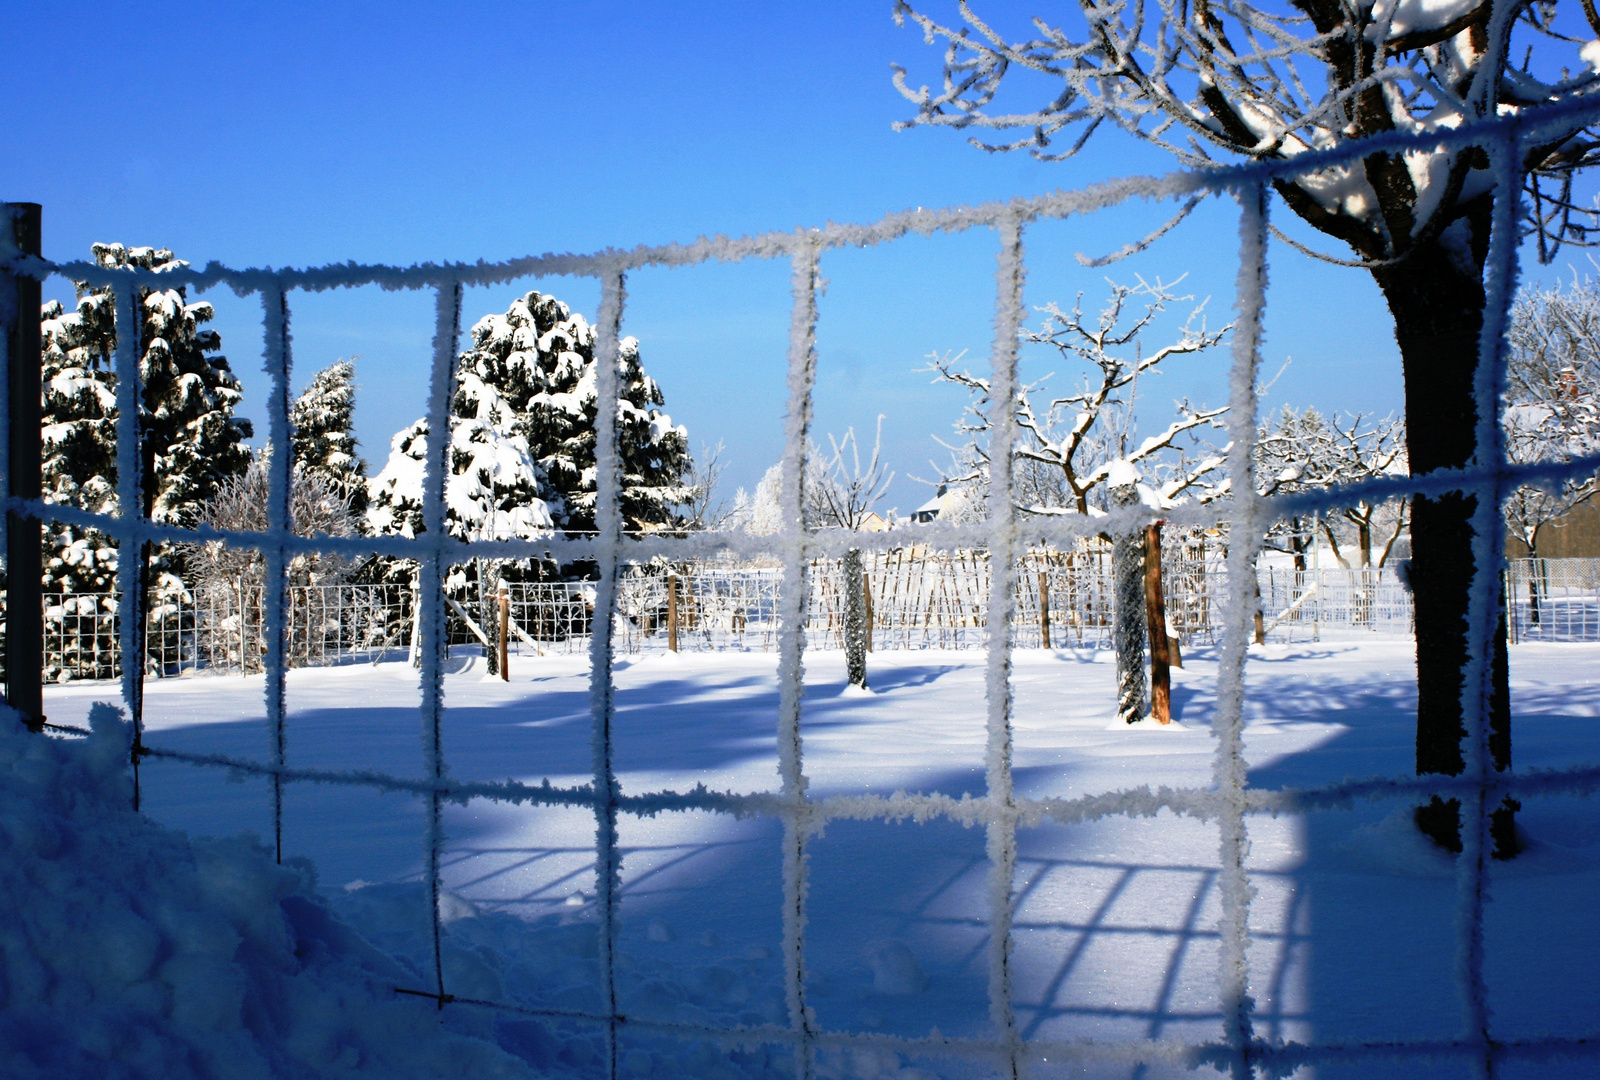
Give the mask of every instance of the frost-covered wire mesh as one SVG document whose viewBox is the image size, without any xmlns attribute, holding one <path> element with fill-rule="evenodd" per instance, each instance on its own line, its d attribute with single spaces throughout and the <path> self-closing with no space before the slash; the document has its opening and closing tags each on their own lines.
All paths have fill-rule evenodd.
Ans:
<svg viewBox="0 0 1600 1080">
<path fill-rule="evenodd" d="M 793 288 L 780 531 L 768 537 L 623 537 L 616 433 L 606 424 L 597 434 L 598 536 L 565 540 L 459 542 L 445 529 L 445 439 L 429 446 L 422 533 L 414 538 L 301 538 L 289 526 L 287 452 L 273 455 L 267 533 L 205 535 L 265 552 L 263 659 L 271 750 L 264 761 L 192 754 L 148 743 L 141 721 L 141 668 L 124 665 L 122 690 L 135 722 L 135 759 L 154 756 L 267 777 L 281 846 L 282 804 L 296 781 L 358 785 L 422 801 L 426 875 L 433 916 L 433 967 L 425 985 L 396 988 L 452 1007 L 501 1009 L 590 1026 L 604 1041 L 603 1074 L 617 1076 L 619 1034 L 626 1030 L 735 1048 L 759 1044 L 791 1047 L 796 1077 L 810 1078 L 818 1049 L 891 1049 L 923 1058 L 958 1058 L 1012 1078 L 1042 1062 L 1069 1069 L 1099 1062 L 1207 1065 L 1236 1075 L 1287 1075 L 1299 1066 L 1384 1059 L 1454 1060 L 1491 1074 L 1500 1061 L 1600 1056 L 1600 1030 L 1565 1039 L 1500 1040 L 1489 1010 L 1483 941 L 1489 810 L 1508 794 L 1590 793 L 1600 784 L 1594 768 L 1519 774 L 1492 768 L 1484 703 L 1491 693 L 1488 643 L 1499 630 L 1500 502 L 1514 486 L 1595 471 L 1597 460 L 1517 467 L 1497 453 L 1465 469 L 1270 498 L 1256 494 L 1251 478 L 1260 338 L 1266 291 L 1269 193 L 1273 180 L 1408 145 L 1484 146 L 1499 188 L 1488 266 L 1488 305 L 1477 396 L 1481 447 L 1497 448 L 1501 335 L 1516 273 L 1518 164 L 1546 116 L 1600 111 L 1584 102 L 1427 134 L 1379 136 L 1330 151 L 965 208 L 895 214 L 869 225 L 843 225 L 600 254 L 402 268 L 344 264 L 309 270 L 231 269 L 217 265 L 161 274 L 161 286 L 226 287 L 263 298 L 271 444 L 287 444 L 291 293 L 368 285 L 433 291 L 437 308 L 427 412 L 431 431 L 446 431 L 464 287 L 558 274 L 599 279 L 598 416 L 616 415 L 618 339 L 630 270 L 760 258 L 791 260 Z M 1163 513 L 1171 524 L 1201 526 L 1223 513 L 1231 525 L 1223 596 L 1210 595 L 1219 644 L 1213 784 L 1195 789 L 1139 788 L 1074 797 L 1022 793 L 1012 781 L 1011 631 L 1026 615 L 1013 594 L 1033 545 L 1070 549 L 1091 535 L 1145 525 L 1151 512 L 1133 505 L 1104 518 L 1018 519 L 1009 492 L 1018 333 L 1022 322 L 1026 232 L 1033 221 L 1063 219 L 1136 199 L 1188 198 L 1212 193 L 1239 206 L 1239 264 L 1230 397 L 1232 497 L 1202 510 Z M 803 599 L 816 559 L 841 557 L 846 546 L 882 552 L 900 541 L 888 536 L 810 534 L 800 526 L 814 374 L 821 262 L 828 250 L 973 228 L 991 228 L 997 237 L 995 345 L 991 359 L 991 502 L 985 523 L 931 527 L 926 542 L 947 551 L 986 551 L 990 566 L 987 598 L 986 791 L 971 798 L 932 793 L 812 795 L 806 773 L 801 705 L 808 616 Z M 1243 753 L 1246 661 L 1258 604 L 1250 583 L 1269 521 L 1362 497 L 1454 491 L 1478 497 L 1464 723 L 1466 768 L 1460 776 L 1390 776 L 1305 791 L 1250 785 Z M 1358 798 L 1414 801 L 1432 794 L 1460 799 L 1468 826 L 1457 861 L 1456 982 L 1463 1020 L 1457 1037 L 1413 1043 L 1305 1043 L 1267 1038 L 1256 1023 L 1251 989 L 1252 875 L 1246 864 L 1251 816 L 1343 808 Z M 1154 814 L 1164 810 L 1216 824 L 1220 862 L 1217 1002 L 1223 1020 L 1207 1041 L 1034 1039 L 1017 1024 L 1012 958 L 1019 828 Z M 988 1034 L 902 1038 L 821 1027 L 807 1001 L 809 845 L 827 823 L 843 820 L 925 821 L 940 818 L 985 829 L 988 862 Z M 778 792 L 629 791 L 617 779 L 613 741 L 615 615 L 632 602 L 624 560 L 705 558 L 728 548 L 771 558 L 781 570 L 773 601 L 779 655 L 778 764 Z M 616 991 L 620 874 L 618 818 L 689 810 L 772 816 L 783 822 L 782 919 L 788 1022 L 724 1028 L 706 1022 L 653 1023 L 621 1012 Z M 470 558 L 534 558 L 548 555 L 595 564 L 591 657 L 592 777 L 582 784 L 467 783 L 450 778 L 441 733 L 448 626 L 446 571 Z M 588 808 L 594 814 L 597 1006 L 556 1009 L 459 996 L 439 958 L 442 804 L 475 802 Z M 335 773 L 297 766 L 283 679 L 296 643 L 288 560 L 305 551 L 399 555 L 420 565 L 415 647 L 421 671 L 422 754 L 415 774 Z M 118 505 L 138 506 L 136 334 L 118 339 Z M 7 509 L 103 529 L 127 552 L 148 541 L 194 541 L 199 537 L 129 514 L 110 518 L 12 498 Z M 12 270 L 113 286 L 121 325 L 134 325 L 133 288 L 156 280 L 146 271 L 21 260 Z M 117 634 L 123 656 L 136 653 L 137 578 L 130 558 L 122 561 Z"/>
</svg>

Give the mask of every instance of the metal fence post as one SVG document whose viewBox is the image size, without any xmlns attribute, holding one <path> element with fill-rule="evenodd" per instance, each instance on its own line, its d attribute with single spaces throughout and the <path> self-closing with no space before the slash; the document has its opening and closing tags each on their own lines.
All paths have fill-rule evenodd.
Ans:
<svg viewBox="0 0 1600 1080">
<path fill-rule="evenodd" d="M 36 278 L 0 271 L 0 318 L 7 339 L 8 451 L 6 478 L 8 497 L 33 500 L 41 495 L 41 345 L 40 328 L 41 282 Z M 7 582 L 6 631 L 6 702 L 21 712 L 31 728 L 42 730 L 43 619 L 42 602 L 42 529 L 39 519 L 7 511 L 6 556 Z M 29 203 L 5 203 L 0 258 L 41 255 L 41 205 Z"/>
</svg>

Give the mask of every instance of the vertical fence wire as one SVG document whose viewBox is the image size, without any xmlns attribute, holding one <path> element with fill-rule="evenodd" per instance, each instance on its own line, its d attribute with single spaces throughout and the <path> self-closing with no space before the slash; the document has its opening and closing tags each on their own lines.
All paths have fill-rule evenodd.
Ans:
<svg viewBox="0 0 1600 1080">
<path fill-rule="evenodd" d="M 989 1001 L 992 1022 L 1006 1050 L 1004 1066 L 1012 1080 L 1019 1075 L 1022 1046 L 1015 1020 L 1011 965 L 1017 855 L 1017 809 L 1014 798 L 1010 627 L 1014 603 L 1012 580 L 1015 539 L 1012 482 L 1012 449 L 1016 434 L 1015 403 L 1019 331 L 1023 320 L 1024 259 L 1021 215 L 1008 215 L 998 228 L 1000 245 L 997 261 L 995 332 L 991 364 L 988 423 L 990 432 L 989 553 L 988 636 L 986 662 L 986 786 L 990 809 L 986 826 L 986 848 L 991 874 L 989 905 Z"/>
<path fill-rule="evenodd" d="M 819 282 L 820 242 L 808 235 L 792 259 L 793 302 L 788 353 L 788 396 L 780 501 L 782 523 L 779 538 L 783 562 L 783 587 L 779 599 L 779 698 L 777 746 L 783 808 L 783 949 L 790 1026 L 796 1034 L 795 1069 L 797 1080 L 810 1080 L 814 1053 L 812 1016 L 806 1001 L 805 937 L 808 861 L 807 780 L 804 774 L 801 721 L 807 590 L 809 565 L 803 509 L 806 460 L 812 414 L 816 359 L 817 294 Z"/>
<path fill-rule="evenodd" d="M 1229 1047 L 1234 1080 L 1247 1080 L 1252 1075 L 1253 1003 L 1249 993 L 1249 909 L 1253 891 L 1246 865 L 1250 847 L 1245 819 L 1246 764 L 1243 755 L 1244 672 L 1254 616 L 1253 573 L 1262 541 L 1261 512 L 1253 472 L 1256 433 L 1257 379 L 1267 280 L 1268 191 L 1259 181 L 1240 188 L 1239 265 L 1236 287 L 1237 320 L 1233 329 L 1229 424 L 1232 441 L 1228 465 L 1233 481 L 1233 533 L 1228 547 L 1227 601 L 1228 623 L 1222 638 L 1217 679 L 1218 693 L 1212 729 L 1217 739 L 1212 781 L 1224 797 L 1224 810 L 1219 816 L 1219 851 L 1222 916 L 1219 985 L 1223 1018 L 1223 1041 Z"/>
<path fill-rule="evenodd" d="M 1486 292 L 1475 379 L 1476 422 L 1474 463 L 1481 471 L 1468 492 L 1476 496 L 1472 519 L 1473 578 L 1469 590 L 1467 658 L 1462 695 L 1465 771 L 1478 782 L 1462 799 L 1462 850 L 1457 859 L 1457 984 L 1462 996 L 1464 1037 L 1482 1048 L 1474 1067 L 1485 1080 L 1495 1074 L 1490 1011 L 1484 972 L 1484 924 L 1486 861 L 1491 850 L 1489 788 L 1495 767 L 1490 745 L 1491 718 L 1496 707 L 1496 665 L 1493 659 L 1500 627 L 1504 526 L 1501 513 L 1502 473 L 1507 463 L 1499 406 L 1505 382 L 1504 341 L 1517 273 L 1520 138 L 1514 126 L 1488 150 L 1496 184 L 1486 269 Z"/>
<path fill-rule="evenodd" d="M 434 340 L 428 403 L 428 428 L 423 485 L 423 521 L 426 540 L 419 570 L 421 586 L 419 632 L 421 714 L 425 774 L 436 785 L 443 783 L 447 770 L 442 751 L 443 674 L 447 645 L 444 605 L 445 550 L 449 542 L 445 494 L 449 479 L 450 409 L 461 315 L 462 287 L 458 280 L 437 286 Z M 439 912 L 440 868 L 443 840 L 441 792 L 436 788 L 428 797 L 426 821 L 427 887 L 435 989 L 441 1009 L 446 999 L 441 952 L 442 929 Z"/>
<path fill-rule="evenodd" d="M 118 605 L 122 693 L 133 727 L 132 767 L 134 780 L 134 809 L 140 806 L 140 761 L 143 742 L 143 673 L 142 642 L 138 624 L 142 607 L 143 575 L 143 530 L 140 467 L 140 371 L 141 323 L 138 285 L 132 273 L 115 291 L 116 325 L 124 329 L 117 336 L 114 359 L 117 378 L 116 399 L 118 413 L 116 422 L 118 519 L 113 530 L 118 542 L 116 579 L 120 594 Z"/>
<path fill-rule="evenodd" d="M 281 281 L 276 280 L 261 292 L 264 321 L 264 369 L 271 383 L 267 399 L 270 449 L 267 535 L 264 546 L 265 571 L 263 583 L 265 666 L 265 702 L 271 741 L 270 761 L 276 770 L 286 767 L 286 672 L 288 664 L 287 639 L 287 559 L 283 538 L 292 534 L 290 482 L 293 455 L 289 416 L 289 380 L 291 360 L 291 344 L 287 298 Z M 274 845 L 277 862 L 283 862 L 283 776 L 272 776 Z"/>
<path fill-rule="evenodd" d="M 617 608 L 617 575 L 623 524 L 620 489 L 623 472 L 619 458 L 618 407 L 620 392 L 618 366 L 620 329 L 625 301 L 625 276 L 619 268 L 605 275 L 602 282 L 595 351 L 596 385 L 596 559 L 599 569 L 590 652 L 591 667 L 590 692 L 592 727 L 594 812 L 596 819 L 596 903 L 598 914 L 600 991 L 605 1015 L 605 1067 L 607 1080 L 616 1080 L 618 1062 L 617 1033 L 619 1018 L 615 974 L 621 868 L 617 827 L 619 791 L 614 769 L 613 727 L 615 706 L 613 635 Z"/>
</svg>

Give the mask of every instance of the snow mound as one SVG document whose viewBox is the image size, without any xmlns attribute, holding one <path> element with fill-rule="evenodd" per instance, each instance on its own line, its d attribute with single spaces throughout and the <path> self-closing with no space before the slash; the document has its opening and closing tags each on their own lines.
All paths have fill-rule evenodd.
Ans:
<svg viewBox="0 0 1600 1080">
<path fill-rule="evenodd" d="M 183 1078 L 531 1076 L 528 1065 L 494 1044 L 452 1027 L 460 1022 L 424 999 L 396 995 L 394 987 L 414 985 L 415 978 L 352 931 L 317 896 L 310 864 L 279 866 L 254 839 L 196 840 L 161 826 L 131 810 L 131 728 L 113 706 L 99 704 L 90 711 L 92 735 L 81 743 L 29 733 L 13 710 L 0 705 L 0 825 L 8 857 L 0 861 L 0 902 L 9 915 L 0 926 L 0 1074 L 12 1078 Z"/>
</svg>

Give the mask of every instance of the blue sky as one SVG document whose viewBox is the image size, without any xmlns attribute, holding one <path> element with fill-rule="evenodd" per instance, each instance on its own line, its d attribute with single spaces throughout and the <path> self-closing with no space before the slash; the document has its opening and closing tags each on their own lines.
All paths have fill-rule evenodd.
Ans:
<svg viewBox="0 0 1600 1080">
<path fill-rule="evenodd" d="M 0 131 L 0 198 L 44 203 L 45 255 L 58 261 L 84 257 L 93 241 L 164 245 L 198 265 L 215 258 L 234 266 L 504 258 L 874 219 L 893 210 L 1011 197 L 1173 167 L 1160 153 L 1110 137 L 1067 164 L 980 153 L 949 130 L 892 131 L 909 110 L 890 83 L 890 62 L 905 63 L 919 82 L 937 79 L 939 52 L 893 23 L 888 0 L 796 3 L 175 3 L 16 5 L 7 15 L 8 37 L 29 43 L 30 69 L 0 71 L 11 119 Z M 868 430 L 885 413 L 885 454 L 899 475 L 889 501 L 905 510 L 927 496 L 908 476 L 929 476 L 963 400 L 919 371 L 930 352 L 961 353 L 980 369 L 989 350 L 994 237 L 975 233 L 828 255 L 819 339 L 818 433 Z M 789 287 L 786 265 L 750 263 L 634 274 L 626 324 L 694 445 L 724 442 L 728 484 L 750 486 L 779 454 Z M 1280 248 L 1274 253 L 1266 368 L 1294 357 L 1267 402 L 1384 412 L 1400 409 L 1398 358 L 1382 300 L 1364 273 L 1320 265 Z M 421 413 L 432 298 L 368 290 L 292 298 L 297 386 L 336 357 L 358 355 L 357 432 L 375 472 L 393 432 Z M 1215 201 L 1149 252 L 1103 271 L 1081 269 L 1072 254 L 1109 252 L 1164 220 L 1171 207 L 1138 205 L 1030 232 L 1028 303 L 1100 304 L 1106 275 L 1180 277 L 1217 326 L 1230 320 L 1236 227 L 1232 207 Z M 246 385 L 247 413 L 260 417 L 259 302 L 211 290 L 226 351 Z M 1223 403 L 1226 357 L 1220 352 L 1175 368 L 1144 393 L 1140 416 L 1157 423 L 1177 396 Z M 594 315 L 594 283 L 559 279 L 468 293 L 466 324 L 536 287 Z M 1026 370 L 1062 389 L 1077 373 L 1034 354 Z M 1039 2 L 984 4 L 1010 26 Z"/>
</svg>

